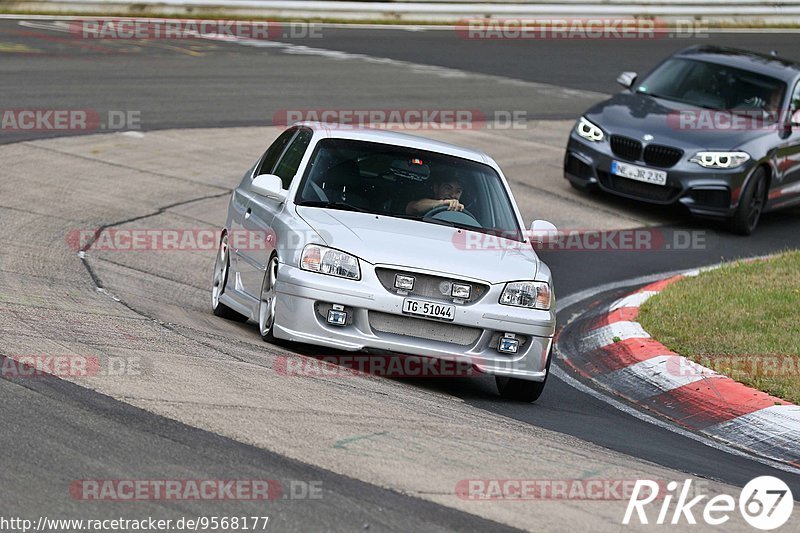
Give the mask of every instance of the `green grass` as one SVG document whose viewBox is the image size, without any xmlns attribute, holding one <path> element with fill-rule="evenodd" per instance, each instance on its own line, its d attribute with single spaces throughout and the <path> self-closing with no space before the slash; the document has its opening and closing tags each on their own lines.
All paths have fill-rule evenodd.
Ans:
<svg viewBox="0 0 800 533">
<path fill-rule="evenodd" d="M 671 350 L 748 385 L 800 405 L 800 252 L 794 251 L 767 260 L 733 264 L 681 280 L 647 301 L 640 310 L 638 320 L 649 334 Z"/>
</svg>

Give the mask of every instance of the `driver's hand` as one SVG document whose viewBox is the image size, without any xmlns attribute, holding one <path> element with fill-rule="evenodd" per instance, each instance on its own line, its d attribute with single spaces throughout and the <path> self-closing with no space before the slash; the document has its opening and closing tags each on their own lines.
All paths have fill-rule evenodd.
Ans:
<svg viewBox="0 0 800 533">
<path fill-rule="evenodd" d="M 463 211 L 464 205 L 460 203 L 457 199 L 445 199 L 440 201 L 440 205 L 446 205 L 449 211 Z"/>
</svg>

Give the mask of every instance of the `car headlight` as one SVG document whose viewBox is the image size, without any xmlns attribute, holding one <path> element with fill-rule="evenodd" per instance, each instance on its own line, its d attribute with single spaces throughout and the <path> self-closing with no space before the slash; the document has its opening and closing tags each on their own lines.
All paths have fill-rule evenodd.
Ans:
<svg viewBox="0 0 800 533">
<path fill-rule="evenodd" d="M 731 152 L 727 151 L 703 151 L 696 154 L 689 160 L 706 168 L 734 168 L 739 166 L 748 161 L 751 157 L 746 152 L 736 151 Z"/>
<path fill-rule="evenodd" d="M 548 283 L 544 282 L 528 281 L 507 283 L 501 295 L 499 302 L 500 304 L 544 310 L 548 310 L 551 305 L 551 291 Z"/>
<path fill-rule="evenodd" d="M 583 117 L 581 117 L 576 126 L 576 131 L 578 135 L 592 142 L 599 142 L 604 140 L 605 136 L 604 132 L 599 127 Z"/>
<path fill-rule="evenodd" d="M 303 250 L 300 263 L 301 269 L 356 280 L 360 280 L 360 270 L 358 260 L 356 257 L 341 251 L 314 244 L 309 244 Z"/>
</svg>

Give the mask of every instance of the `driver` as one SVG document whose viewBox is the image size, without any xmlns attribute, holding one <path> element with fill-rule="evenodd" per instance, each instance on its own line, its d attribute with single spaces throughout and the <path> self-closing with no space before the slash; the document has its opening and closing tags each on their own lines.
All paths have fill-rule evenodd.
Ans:
<svg viewBox="0 0 800 533">
<path fill-rule="evenodd" d="M 409 202 L 406 207 L 406 213 L 410 215 L 423 215 L 435 208 L 439 206 L 447 206 L 447 210 L 452 211 L 464 211 L 464 205 L 459 201 L 463 192 L 463 185 L 461 177 L 448 177 L 444 178 L 435 179 L 433 183 L 433 198 L 423 198 Z"/>
</svg>

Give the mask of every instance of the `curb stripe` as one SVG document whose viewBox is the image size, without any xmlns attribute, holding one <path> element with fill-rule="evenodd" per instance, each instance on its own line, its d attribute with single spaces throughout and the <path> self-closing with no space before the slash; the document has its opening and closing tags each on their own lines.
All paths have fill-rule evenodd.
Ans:
<svg viewBox="0 0 800 533">
<path fill-rule="evenodd" d="M 800 407 L 742 384 L 671 351 L 650 336 L 637 321 L 640 306 L 660 291 L 679 280 L 713 268 L 705 268 L 656 281 L 612 302 L 605 313 L 601 313 L 596 300 L 568 329 L 574 330 L 558 345 L 564 361 L 582 375 L 596 382 L 602 387 L 650 411 L 665 417 L 688 429 L 770 459 L 800 468 Z"/>
<path fill-rule="evenodd" d="M 613 311 L 622 308 L 629 307 L 638 308 L 646 301 L 657 293 L 657 291 L 649 290 L 642 290 L 628 295 L 616 301 L 610 306 L 610 310 Z"/>
<path fill-rule="evenodd" d="M 610 387 L 620 394 L 634 402 L 638 402 L 660 394 L 664 391 L 676 389 L 704 379 L 710 379 L 724 377 L 718 374 L 704 375 L 698 373 L 687 375 L 677 375 L 669 371 L 669 367 L 676 356 L 672 355 L 659 355 L 625 367 L 619 370 L 599 376 L 597 380 Z"/>
<path fill-rule="evenodd" d="M 587 333 L 587 343 L 592 346 L 599 347 L 603 347 L 624 340 L 649 338 L 650 336 L 641 326 L 638 322 L 628 321 L 620 321 L 600 327 Z"/>
<path fill-rule="evenodd" d="M 800 407 L 795 405 L 781 405 L 768 407 L 753 413 L 742 416 L 706 429 L 706 433 L 713 435 L 725 441 L 741 444 L 766 456 L 772 458 L 786 460 L 788 455 L 791 464 L 800 467 L 800 451 L 796 445 L 800 440 Z"/>
<path fill-rule="evenodd" d="M 587 352 L 585 359 L 593 365 L 590 374 L 595 375 L 618 371 L 622 369 L 658 356 L 678 356 L 673 352 L 669 351 L 660 343 L 652 339 L 635 338 L 637 339 L 629 339 L 615 343 Z"/>
<path fill-rule="evenodd" d="M 639 403 L 643 406 L 658 411 L 677 421 L 686 427 L 698 430 L 742 416 L 774 405 L 778 402 L 783 403 L 783 401 L 745 386 L 727 377 L 721 377 L 693 383 L 653 396 Z"/>
</svg>

